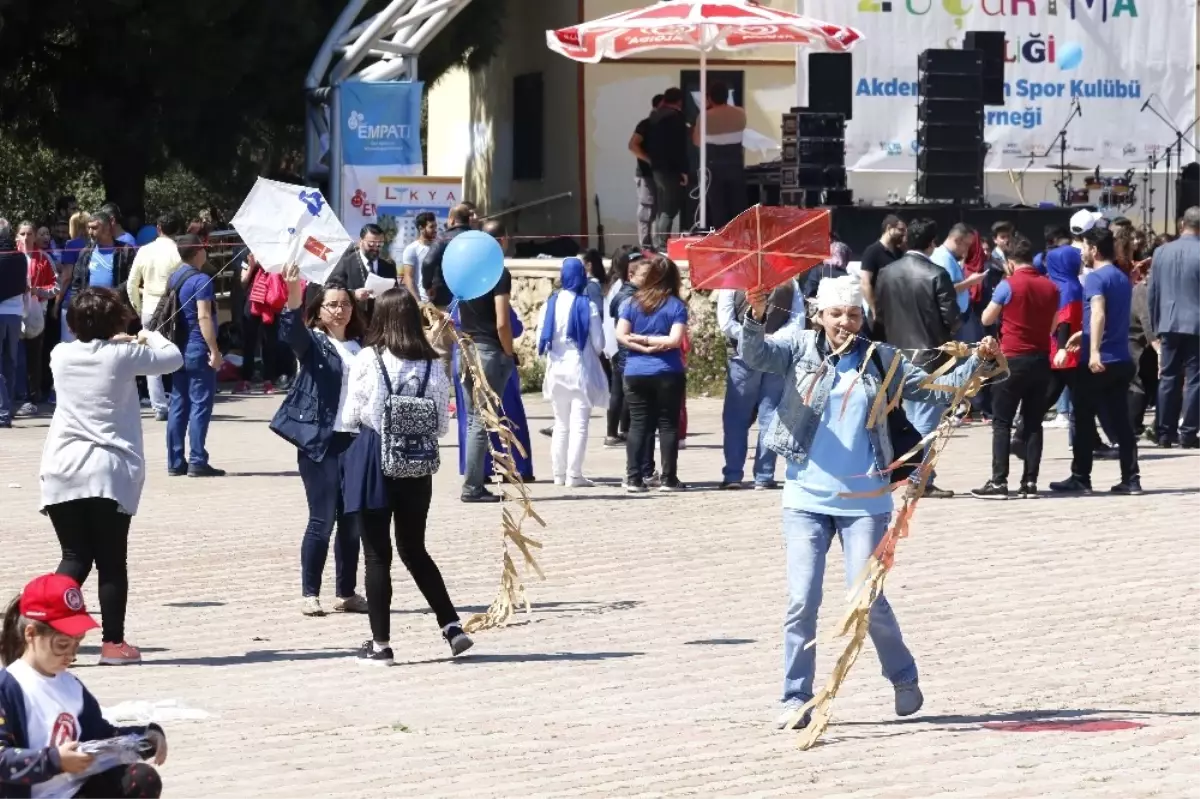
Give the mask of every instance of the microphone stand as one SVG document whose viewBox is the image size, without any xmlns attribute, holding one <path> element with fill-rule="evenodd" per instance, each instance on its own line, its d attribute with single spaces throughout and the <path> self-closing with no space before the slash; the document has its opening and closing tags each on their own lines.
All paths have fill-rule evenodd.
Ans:
<svg viewBox="0 0 1200 799">
<path fill-rule="evenodd" d="M 1178 130 L 1172 121 L 1161 113 L 1148 101 L 1143 110 L 1148 109 L 1166 126 L 1175 134 L 1175 140 L 1165 147 L 1166 161 L 1166 191 L 1167 195 L 1164 205 L 1164 231 L 1170 231 L 1170 211 L 1172 198 L 1171 183 L 1171 163 L 1173 151 L 1177 161 L 1176 167 L 1178 171 L 1177 180 L 1181 180 L 1183 172 L 1183 142 L 1185 138 L 1200 122 L 1200 118 L 1195 119 L 1187 129 L 1183 131 Z M 1189 139 L 1187 144 L 1200 156 L 1200 150 L 1193 141 Z M 1176 209 L 1177 213 L 1184 209 Z"/>
<path fill-rule="evenodd" d="M 1067 206 L 1070 194 L 1070 187 L 1066 169 L 1067 131 L 1074 118 L 1083 116 L 1078 98 L 1075 98 L 1071 113 L 1054 140 L 1047 149 L 1048 150 L 1037 158 L 1047 158 L 1058 146 L 1060 157 L 1060 163 L 1059 167 L 1060 177 L 1059 189 L 1061 206 Z"/>
</svg>

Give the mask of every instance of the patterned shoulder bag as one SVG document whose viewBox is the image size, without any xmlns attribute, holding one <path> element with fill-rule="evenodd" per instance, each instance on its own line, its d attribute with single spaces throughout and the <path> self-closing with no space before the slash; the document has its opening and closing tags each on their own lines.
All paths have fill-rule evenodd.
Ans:
<svg viewBox="0 0 1200 799">
<path fill-rule="evenodd" d="M 440 467 L 440 455 L 437 434 L 438 417 L 435 402 L 425 396 L 432 364 L 426 361 L 424 375 L 416 396 L 409 396 L 397 393 L 393 388 L 379 349 L 373 348 L 387 391 L 384 407 L 381 435 L 381 459 L 384 476 L 395 479 L 425 477 L 436 473 Z"/>
</svg>

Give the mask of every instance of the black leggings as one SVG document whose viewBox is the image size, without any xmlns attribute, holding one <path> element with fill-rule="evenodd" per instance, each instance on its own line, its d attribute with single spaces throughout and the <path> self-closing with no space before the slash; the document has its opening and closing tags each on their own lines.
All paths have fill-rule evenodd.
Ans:
<svg viewBox="0 0 1200 799">
<path fill-rule="evenodd" d="M 677 480 L 677 461 L 681 412 L 686 391 L 686 374 L 681 372 L 646 376 L 626 376 L 624 380 L 631 421 L 627 443 L 627 481 L 632 483 L 645 478 L 647 467 L 652 470 L 654 432 L 658 431 L 662 463 L 661 480 L 668 486 Z"/>
<path fill-rule="evenodd" d="M 365 559 L 365 587 L 371 631 L 374 641 L 382 643 L 390 640 L 392 586 L 391 569 L 393 551 L 389 533 L 394 522 L 396 548 L 402 561 L 437 618 L 440 627 L 460 621 L 440 572 L 425 546 L 426 528 L 432 493 L 432 477 L 401 479 L 385 478 L 389 509 L 362 511 L 362 542 Z"/>
<path fill-rule="evenodd" d="M 54 527 L 62 552 L 62 559 L 56 572 L 71 577 L 81 585 L 85 582 L 94 564 L 98 573 L 98 593 L 102 622 L 103 642 L 119 644 L 125 641 L 124 627 L 128 594 L 127 557 L 131 517 L 119 511 L 117 502 L 103 498 L 86 498 L 47 506 L 46 510 Z"/>
<path fill-rule="evenodd" d="M 607 426 L 606 435 L 610 438 L 617 438 L 620 434 L 628 431 L 630 424 L 629 410 L 624 389 L 624 362 L 626 357 L 624 353 L 618 353 L 613 359 L 611 367 L 610 390 L 610 400 L 607 415 Z"/>
<path fill-rule="evenodd" d="M 117 766 L 92 776 L 85 781 L 75 796 L 87 799 L 130 799 L 139 798 L 157 799 L 162 793 L 163 786 L 160 776 L 151 765 L 143 763 Z"/>
<path fill-rule="evenodd" d="M 277 321 L 267 324 L 259 317 L 249 313 L 244 316 L 243 331 L 243 364 L 241 370 L 241 379 L 246 382 L 253 380 L 256 352 L 261 344 L 261 356 L 263 367 L 263 380 L 269 382 L 275 382 L 279 376 L 277 361 L 278 344 Z"/>
</svg>

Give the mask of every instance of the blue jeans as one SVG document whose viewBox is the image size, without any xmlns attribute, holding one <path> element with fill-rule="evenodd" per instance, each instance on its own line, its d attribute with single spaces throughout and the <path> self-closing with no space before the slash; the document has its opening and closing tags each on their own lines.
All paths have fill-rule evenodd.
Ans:
<svg viewBox="0 0 1200 799">
<path fill-rule="evenodd" d="M 910 422 L 913 426 L 923 437 L 928 435 L 934 431 L 938 425 L 948 406 L 945 402 L 920 402 L 905 399 L 903 403 L 904 408 Z M 931 470 L 928 483 L 932 484 L 937 474 Z M 926 445 L 926 454 L 930 446 Z M 904 453 L 894 453 L 899 456 Z"/>
<path fill-rule="evenodd" d="M 168 469 L 178 471 L 191 466 L 195 467 L 208 465 L 209 458 L 205 445 L 209 424 L 212 417 L 216 387 L 216 372 L 207 364 L 207 356 L 195 357 L 189 356 L 185 361 L 183 368 L 172 375 L 172 390 L 169 404 L 167 426 Z M 185 434 L 190 440 L 190 450 L 185 461 Z"/>
<path fill-rule="evenodd" d="M 298 469 L 304 486 L 309 509 L 309 519 L 301 545 L 301 565 L 302 597 L 319 597 L 331 537 L 336 524 L 337 531 L 334 543 L 335 571 L 335 590 L 337 598 L 348 598 L 355 594 L 357 571 L 361 542 L 361 514 L 357 513 L 348 516 L 343 513 L 343 472 L 346 467 L 347 451 L 355 438 L 347 433 L 334 433 L 324 457 L 320 462 L 313 461 L 300 450 L 298 454 Z"/>
<path fill-rule="evenodd" d="M 469 421 L 466 439 L 466 466 L 462 490 L 463 495 L 472 495 L 485 490 L 485 463 L 489 449 L 488 435 L 483 418 L 475 404 L 471 389 L 472 381 L 464 367 L 462 374 L 464 397 L 468 404 Z M 484 372 L 483 377 L 497 397 L 503 397 L 506 385 L 515 367 L 515 361 L 496 344 L 485 341 L 477 341 L 476 350 Z"/>
<path fill-rule="evenodd" d="M 890 513 L 873 516 L 840 517 L 783 509 L 783 526 L 786 550 L 789 603 L 784 628 L 784 702 L 798 701 L 806 702 L 812 698 L 817 649 L 808 646 L 816 637 L 818 613 L 820 607 L 827 554 L 835 535 L 841 538 L 844 556 L 846 585 L 851 586 L 858 580 L 869 558 L 885 534 L 890 520 Z M 881 594 L 872 605 L 869 621 L 869 633 L 881 663 L 883 676 L 895 686 L 917 682 L 918 674 L 914 658 L 904 642 L 895 616 L 885 596 Z"/>
<path fill-rule="evenodd" d="M 18 348 L 21 336 L 22 316 L 13 314 L 0 315 L 0 426 L 7 426 L 11 423 L 13 408 L 17 394 L 17 374 Z"/>
<path fill-rule="evenodd" d="M 783 376 L 753 370 L 737 357 L 728 360 L 726 388 L 723 409 L 723 442 L 724 460 L 723 479 L 728 482 L 742 482 L 748 448 L 748 432 L 753 422 L 757 419 L 759 429 L 754 462 L 754 479 L 756 484 L 764 484 L 774 481 L 777 455 L 763 445 L 766 430 L 772 415 L 776 412 L 785 385 Z"/>
</svg>

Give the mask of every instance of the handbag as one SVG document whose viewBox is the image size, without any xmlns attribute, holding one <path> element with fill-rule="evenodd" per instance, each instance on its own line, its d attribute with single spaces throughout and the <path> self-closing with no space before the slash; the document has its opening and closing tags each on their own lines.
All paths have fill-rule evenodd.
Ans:
<svg viewBox="0 0 1200 799">
<path fill-rule="evenodd" d="M 889 438 L 893 447 L 893 457 L 898 458 L 916 448 L 924 438 L 910 422 L 901 404 L 897 405 L 887 416 Z M 889 475 L 889 482 L 893 485 L 908 479 L 917 471 L 924 459 L 924 448 L 919 448 L 894 468 Z M 881 380 L 885 378 L 887 373 L 877 352 L 871 352 L 871 359 L 879 373 Z"/>
<path fill-rule="evenodd" d="M 395 393 L 379 349 L 374 348 L 375 356 L 388 393 L 384 401 L 381 436 L 381 463 L 384 476 L 393 479 L 429 477 L 440 469 L 440 452 L 437 438 L 438 422 L 437 408 L 433 400 L 425 396 L 431 370 L 431 362 L 426 362 L 424 376 L 415 397 Z"/>
<path fill-rule="evenodd" d="M 32 339 L 39 337 L 44 331 L 45 325 L 45 308 L 40 300 L 34 296 L 30 291 L 23 295 L 23 313 L 21 338 Z"/>
</svg>

